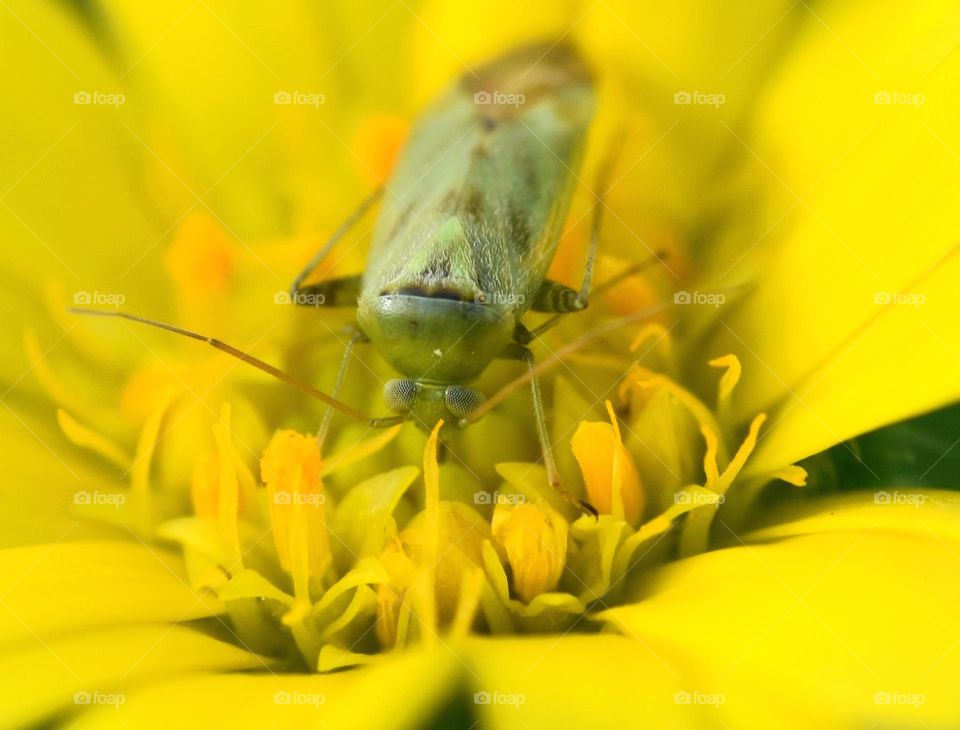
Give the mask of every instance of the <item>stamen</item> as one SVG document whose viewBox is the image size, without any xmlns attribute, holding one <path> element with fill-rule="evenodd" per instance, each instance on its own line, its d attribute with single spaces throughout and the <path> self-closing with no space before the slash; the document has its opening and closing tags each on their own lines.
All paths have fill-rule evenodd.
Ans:
<svg viewBox="0 0 960 730">
<path fill-rule="evenodd" d="M 161 396 L 159 402 L 148 416 L 141 432 L 131 468 L 131 498 L 139 512 L 139 524 L 142 531 L 148 535 L 152 530 L 153 522 L 152 496 L 150 489 L 150 470 L 156 445 L 159 439 L 161 424 L 173 398 L 172 391 L 166 391 Z"/>
<path fill-rule="evenodd" d="M 219 458 L 219 475 L 217 499 L 218 509 L 217 515 L 218 527 L 231 558 L 231 565 L 227 566 L 232 574 L 244 568 L 243 564 L 238 531 L 239 497 L 237 473 L 234 465 L 236 460 L 231 440 L 231 411 L 229 403 L 222 405 L 219 422 L 213 428 L 215 441 L 217 445 Z"/>
<path fill-rule="evenodd" d="M 421 589 L 417 592 L 419 608 L 418 615 L 426 631 L 425 638 L 429 644 L 433 642 L 437 634 L 436 580 L 435 567 L 438 559 L 440 519 L 439 508 L 439 468 L 437 460 L 437 446 L 440 431 L 443 425 L 443 420 L 439 420 L 435 426 L 429 437 L 424 451 L 423 464 L 425 491 L 425 548 L 422 568 Z"/>
<path fill-rule="evenodd" d="M 608 401 L 607 408 L 613 423 L 581 422 L 571 441 L 571 447 L 583 475 L 589 501 L 603 514 L 610 514 L 616 520 L 624 520 L 636 526 L 641 518 L 645 503 L 644 489 L 633 457 L 623 445 L 612 406 Z"/>
<path fill-rule="evenodd" d="M 540 594 L 556 589 L 566 561 L 568 526 L 564 518 L 542 502 L 516 505 L 498 504 L 494 512 L 492 527 L 494 539 L 504 553 L 511 568 L 513 589 L 523 602 L 529 603 Z"/>
<path fill-rule="evenodd" d="M 81 424 L 61 408 L 57 412 L 58 425 L 70 441 L 79 447 L 89 449 L 124 471 L 128 470 L 131 465 L 131 459 L 115 444 L 104 436 Z"/>
</svg>

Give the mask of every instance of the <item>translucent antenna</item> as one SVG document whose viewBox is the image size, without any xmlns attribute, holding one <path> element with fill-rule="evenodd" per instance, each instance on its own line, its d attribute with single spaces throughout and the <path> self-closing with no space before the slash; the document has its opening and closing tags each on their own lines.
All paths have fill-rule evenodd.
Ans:
<svg viewBox="0 0 960 730">
<path fill-rule="evenodd" d="M 351 418 L 368 423 L 372 426 L 393 425 L 395 419 L 376 419 L 365 415 L 327 394 L 294 378 L 290 375 L 259 359 L 217 339 L 170 324 L 121 311 L 107 311 L 72 307 L 68 311 L 76 314 L 118 318 L 136 322 L 167 331 L 206 343 L 260 370 L 314 398 L 323 402 Z"/>
</svg>

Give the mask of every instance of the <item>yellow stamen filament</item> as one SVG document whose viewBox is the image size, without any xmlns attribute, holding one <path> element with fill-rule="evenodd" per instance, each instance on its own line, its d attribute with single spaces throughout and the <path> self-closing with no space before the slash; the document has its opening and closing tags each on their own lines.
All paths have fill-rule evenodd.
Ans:
<svg viewBox="0 0 960 730">
<path fill-rule="evenodd" d="M 754 418 L 749 427 L 747 435 L 728 466 L 717 478 L 717 467 L 710 469 L 709 474 L 714 475 L 713 479 L 708 476 L 706 487 L 718 495 L 723 496 L 743 467 L 756 445 L 759 430 L 767 418 L 766 414 L 761 413 Z M 709 540 L 709 533 L 713 518 L 719 507 L 718 503 L 705 505 L 691 512 L 688 516 L 681 535 L 680 550 L 682 555 L 691 555 L 705 551 Z"/>
<path fill-rule="evenodd" d="M 665 388 L 675 396 L 700 425 L 702 430 L 707 429 L 715 435 L 722 433 L 722 429 L 713 413 L 694 395 L 667 376 L 652 372 L 638 365 L 620 387 L 620 397 L 624 397 L 631 387 L 638 387 L 644 389 L 659 387 Z M 727 453 L 724 443 L 718 439 L 717 450 L 719 463 L 727 463 Z"/>
<path fill-rule="evenodd" d="M 324 461 L 321 470 L 321 477 L 325 477 L 336 470 L 342 469 L 367 458 L 381 449 L 396 437 L 402 428 L 402 424 L 387 429 L 370 438 L 351 445 L 340 452 L 331 456 Z"/>
<path fill-rule="evenodd" d="M 227 566 L 231 573 L 243 569 L 243 563 L 238 532 L 239 496 L 237 474 L 235 468 L 234 450 L 231 441 L 231 408 L 226 402 L 222 407 L 219 422 L 213 428 L 214 438 L 217 445 L 219 457 L 219 474 L 217 500 L 218 509 L 217 514 L 218 527 L 233 565 Z"/>
<path fill-rule="evenodd" d="M 709 361 L 709 366 L 725 369 L 718 385 L 718 393 L 717 408 L 722 421 L 724 421 L 729 410 L 731 395 L 741 376 L 742 368 L 741 364 L 735 355 L 730 354 Z"/>
<path fill-rule="evenodd" d="M 128 470 L 131 465 L 131 459 L 115 444 L 104 436 L 81 424 L 62 408 L 57 411 L 58 425 L 70 441 L 79 447 L 89 449 L 124 471 Z"/>
<path fill-rule="evenodd" d="M 648 323 L 642 327 L 640 331 L 634 339 L 629 348 L 631 352 L 636 352 L 645 346 L 649 341 L 654 340 L 648 349 L 659 348 L 662 354 L 667 360 L 671 360 L 673 356 L 673 344 L 671 336 L 668 329 L 663 325 L 659 323 Z"/>
<path fill-rule="evenodd" d="M 134 504 L 138 506 L 140 511 L 141 528 L 148 533 L 152 528 L 152 509 L 150 489 L 150 470 L 156 445 L 158 441 L 162 422 L 172 400 L 172 391 L 166 391 L 160 398 L 159 402 L 149 415 L 141 431 L 136 451 L 131 468 L 131 494 Z"/>
<path fill-rule="evenodd" d="M 423 458 L 423 466 L 425 489 L 425 535 L 422 574 L 417 586 L 418 612 L 421 623 L 425 629 L 425 640 L 432 644 L 437 634 L 436 575 L 436 565 L 439 556 L 440 504 L 439 469 L 437 458 L 437 447 L 439 434 L 443 424 L 442 420 L 436 424 L 427 441 Z"/>
<path fill-rule="evenodd" d="M 624 501 L 622 493 L 622 484 L 623 484 L 621 463 L 624 451 L 618 421 L 610 400 L 605 400 L 605 406 L 610 419 L 615 441 L 612 451 L 611 467 L 611 516 L 616 520 L 625 520 L 625 515 Z"/>
<path fill-rule="evenodd" d="M 79 400 L 71 389 L 63 385 L 47 362 L 46 357 L 33 330 L 28 328 L 24 332 L 24 347 L 27 358 L 31 365 L 33 373 L 43 388 L 54 402 L 74 412 L 81 413 L 87 413 L 91 410 L 88 405 Z"/>
<path fill-rule="evenodd" d="M 455 638 L 462 638 L 469 633 L 473 625 L 479 606 L 481 598 L 486 582 L 486 577 L 482 568 L 478 566 L 465 572 L 460 589 L 460 594 L 454 619 L 450 629 L 451 636 Z"/>
<path fill-rule="evenodd" d="M 778 470 L 770 474 L 770 478 L 781 480 L 795 486 L 806 486 L 808 474 L 805 469 L 796 465 L 789 465 Z"/>
</svg>

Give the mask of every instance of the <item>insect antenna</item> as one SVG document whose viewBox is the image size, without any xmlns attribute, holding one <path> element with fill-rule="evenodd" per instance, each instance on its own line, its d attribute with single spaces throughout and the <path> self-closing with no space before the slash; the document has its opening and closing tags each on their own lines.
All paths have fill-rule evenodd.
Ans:
<svg viewBox="0 0 960 730">
<path fill-rule="evenodd" d="M 258 369 L 343 413 L 357 420 L 365 422 L 374 427 L 385 427 L 393 425 L 398 422 L 395 417 L 383 418 L 371 418 L 354 409 L 335 398 L 259 359 L 220 340 L 167 323 L 121 311 L 109 311 L 72 307 L 68 311 L 79 315 L 119 318 L 143 324 L 207 343 L 216 349 L 226 353 Z"/>
</svg>

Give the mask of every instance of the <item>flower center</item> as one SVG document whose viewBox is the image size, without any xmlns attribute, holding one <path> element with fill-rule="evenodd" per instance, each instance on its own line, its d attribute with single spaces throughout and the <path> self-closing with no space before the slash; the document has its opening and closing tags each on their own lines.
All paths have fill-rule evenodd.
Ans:
<svg viewBox="0 0 960 730">
<path fill-rule="evenodd" d="M 716 514 L 735 522 L 766 479 L 749 481 L 740 477 L 766 417 L 760 413 L 745 427 L 730 422 L 730 403 L 742 369 L 733 355 L 708 362 L 721 370 L 717 395 L 710 405 L 665 373 L 676 371 L 667 330 L 653 323 L 640 332 L 632 348 L 660 349 L 657 370 L 634 364 L 620 384 L 617 409 L 607 400 L 605 421 L 583 421 L 584 403 L 569 401 L 559 386 L 553 406 L 560 419 L 567 412 L 572 438 L 554 445 L 566 480 L 581 478 L 582 496 L 600 511 L 599 519 L 579 514 L 548 485 L 544 467 L 533 463 L 501 463 L 495 468 L 501 480 L 476 491 L 459 470 L 437 464 L 439 423 L 427 440 L 421 465 L 393 467 L 378 455 L 399 433 L 399 426 L 363 438 L 343 449 L 323 454 L 314 435 L 283 429 L 273 435 L 259 459 L 259 475 L 250 466 L 257 456 L 244 444 L 267 442 L 248 403 L 232 391 L 215 422 L 209 449 L 197 454 L 197 430 L 158 450 L 161 469 L 151 467 L 163 427 L 182 420 L 195 382 L 218 382 L 224 368 L 142 369 L 131 379 L 123 397 L 123 413 L 143 425 L 132 457 L 112 438 L 84 425 L 65 408 L 58 413 L 61 427 L 73 444 L 93 451 L 122 472 L 130 486 L 115 490 L 114 499 L 76 506 L 88 517 L 119 522 L 145 538 L 179 543 L 192 584 L 217 592 L 243 644 L 260 653 L 297 658 L 298 666 L 326 671 L 365 662 L 384 650 L 475 632 L 504 633 L 592 630 L 591 614 L 630 599 L 631 578 L 666 560 L 705 551 L 718 536 Z M 195 268 L 208 269 L 213 261 L 225 282 L 233 265 L 229 245 L 195 221 L 183 233 L 185 243 L 168 260 L 183 293 L 181 304 L 187 316 L 203 316 L 208 309 L 196 289 Z M 55 399 L 70 405 L 35 339 L 26 341 L 40 378 Z M 802 485 L 804 472 L 794 467 L 774 476 Z M 183 483 L 188 483 L 192 510 L 185 505 Z M 209 413 L 196 420 L 209 432 Z M 564 488 L 577 492 L 577 482 L 567 481 Z"/>
<path fill-rule="evenodd" d="M 314 436 L 284 429 L 275 434 L 262 454 L 258 481 L 236 448 L 230 407 L 225 405 L 213 430 L 214 449 L 195 458 L 191 490 L 193 514 L 163 521 L 147 477 L 152 451 L 169 398 L 157 405 L 144 426 L 122 519 L 140 531 L 180 543 L 193 584 L 215 590 L 227 608 L 241 642 L 263 653 L 297 655 L 312 668 L 330 670 L 366 661 L 380 651 L 475 632 L 500 633 L 591 630 L 589 615 L 624 600 L 631 576 L 673 556 L 689 555 L 708 549 L 713 522 L 754 447 L 764 416 L 758 414 L 735 450 L 722 421 L 741 367 L 731 356 L 709 363 L 723 369 L 716 406 L 712 409 L 666 375 L 635 366 L 619 388 L 624 410 L 618 415 L 608 400 L 606 422 L 581 421 L 569 443 L 589 500 L 601 512 L 599 519 L 577 514 L 547 486 L 544 470 L 536 464 L 500 464 L 501 485 L 467 502 L 450 497 L 458 492 L 437 463 L 439 423 L 425 445 L 422 471 L 409 465 L 381 473 L 337 493 L 324 485 L 336 472 L 374 457 L 398 433 L 399 426 L 324 458 Z M 123 462 L 120 450 L 61 411 L 61 426 L 72 441 Z"/>
</svg>

